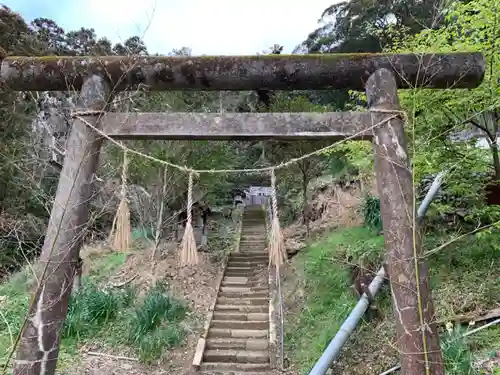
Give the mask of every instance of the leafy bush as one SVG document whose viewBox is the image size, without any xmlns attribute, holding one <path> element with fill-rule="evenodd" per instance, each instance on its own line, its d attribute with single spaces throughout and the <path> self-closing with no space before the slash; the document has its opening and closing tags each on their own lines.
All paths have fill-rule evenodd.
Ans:
<svg viewBox="0 0 500 375">
<path fill-rule="evenodd" d="M 101 329 L 101 327 L 116 318 L 121 308 L 128 306 L 134 301 L 135 296 L 132 290 L 128 288 L 120 291 L 106 290 L 100 290 L 94 282 L 88 281 L 76 295 L 70 299 L 68 314 L 63 329 L 63 338 L 68 338 L 73 337 L 78 339 L 87 338 Z"/>
<path fill-rule="evenodd" d="M 183 341 L 185 333 L 178 324 L 171 324 L 166 327 L 161 327 L 147 335 L 143 336 L 139 342 L 138 351 L 139 359 L 147 363 L 161 357 L 165 350 L 166 349 L 178 345 Z"/>
<path fill-rule="evenodd" d="M 382 230 L 382 221 L 380 211 L 380 202 L 379 198 L 370 195 L 366 195 L 364 199 L 362 206 L 362 212 L 364 219 L 364 225 L 369 228 L 379 231 Z"/>
<path fill-rule="evenodd" d="M 128 342 L 136 347 L 140 359 L 149 362 L 160 357 L 164 350 L 169 348 L 182 342 L 185 332 L 179 324 L 186 315 L 187 309 L 181 302 L 166 293 L 165 287 L 160 284 L 156 284 L 146 295 L 141 305 L 137 307 L 131 317 Z"/>
<path fill-rule="evenodd" d="M 474 357 L 466 340 L 463 336 L 463 331 L 459 326 L 454 329 L 450 327 L 441 340 L 441 348 L 442 348 L 445 365 L 446 375 L 472 375 L 479 374 L 473 365 L 474 361 Z"/>
</svg>

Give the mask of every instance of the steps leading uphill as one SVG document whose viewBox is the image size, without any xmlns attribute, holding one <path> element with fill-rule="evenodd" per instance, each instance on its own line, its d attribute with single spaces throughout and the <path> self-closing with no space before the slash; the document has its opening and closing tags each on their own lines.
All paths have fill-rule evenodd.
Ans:
<svg viewBox="0 0 500 375">
<path fill-rule="evenodd" d="M 265 214 L 261 206 L 250 206 L 245 208 L 243 215 L 239 252 L 234 252 L 230 254 L 223 277 L 209 328 L 200 369 L 203 374 L 263 375 L 270 373 L 269 338 L 269 297 L 268 274 L 268 254 L 266 248 L 266 233 Z"/>
</svg>

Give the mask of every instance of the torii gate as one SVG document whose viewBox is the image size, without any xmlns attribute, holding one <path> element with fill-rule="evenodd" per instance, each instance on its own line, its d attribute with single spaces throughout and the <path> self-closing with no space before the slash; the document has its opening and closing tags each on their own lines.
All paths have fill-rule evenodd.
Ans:
<svg viewBox="0 0 500 375">
<path fill-rule="evenodd" d="M 440 351 L 432 352 L 439 344 L 432 303 L 429 297 L 425 262 L 419 258 L 421 248 L 418 236 L 414 237 L 413 224 L 413 189 L 402 116 L 394 117 L 400 110 L 396 89 L 416 87 L 437 88 L 476 88 L 482 80 L 485 69 L 485 58 L 479 53 L 456 53 L 452 54 L 364 54 L 172 57 L 114 56 L 92 57 L 5 57 L 1 63 L 0 80 L 13 90 L 34 91 L 80 89 L 78 109 L 86 114 L 86 120 L 115 139 L 268 139 L 295 140 L 328 138 L 334 140 L 358 134 L 357 139 L 372 139 L 385 240 L 387 267 L 397 319 L 397 345 L 400 351 L 403 374 L 425 374 L 427 363 L 432 374 L 444 374 Z M 91 193 L 92 175 L 96 172 L 102 137 L 76 117 L 68 140 L 66 154 L 41 256 L 37 272 L 42 284 L 36 293 L 30 309 L 30 318 L 23 330 L 13 374 L 50 375 L 54 373 L 59 349 L 59 332 L 66 316 L 75 263 L 77 262 L 85 225 L 88 219 L 88 204 Z M 174 113 L 103 113 L 113 92 L 131 89 L 140 85 L 153 90 L 308 90 L 349 89 L 366 91 L 370 113 L 232 113 L 216 114 Z M 379 122 L 384 123 L 371 131 L 366 129 Z M 47 264 L 45 275 L 40 270 Z M 414 293 L 420 290 L 421 300 Z M 430 351 L 424 356 L 425 347 Z"/>
</svg>

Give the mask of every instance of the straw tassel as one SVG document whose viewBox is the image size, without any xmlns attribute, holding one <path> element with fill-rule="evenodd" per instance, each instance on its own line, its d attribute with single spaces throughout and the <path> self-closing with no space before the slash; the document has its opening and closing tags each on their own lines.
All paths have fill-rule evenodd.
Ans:
<svg viewBox="0 0 500 375">
<path fill-rule="evenodd" d="M 181 266 L 186 266 L 195 265 L 199 263 L 198 255 L 195 237 L 192 225 L 192 211 L 193 201 L 192 197 L 193 183 L 193 172 L 189 173 L 188 191 L 187 214 L 187 218 L 185 230 L 181 245 L 180 262 Z"/>
<path fill-rule="evenodd" d="M 277 199 L 276 190 L 276 180 L 275 171 L 273 168 L 271 171 L 271 188 L 272 210 L 273 218 L 272 218 L 270 238 L 269 247 L 269 261 L 270 265 L 276 266 L 277 268 L 286 263 L 287 259 L 287 255 L 286 250 L 284 245 L 284 241 L 280 226 L 278 211 Z"/>
<path fill-rule="evenodd" d="M 131 242 L 131 233 L 130 212 L 127 198 L 126 185 L 127 181 L 128 163 L 127 151 L 124 151 L 124 155 L 121 178 L 121 198 L 114 221 L 113 220 L 112 234 L 114 230 L 114 235 L 110 236 L 112 239 L 112 249 L 119 251 L 125 251 L 129 249 Z"/>
</svg>

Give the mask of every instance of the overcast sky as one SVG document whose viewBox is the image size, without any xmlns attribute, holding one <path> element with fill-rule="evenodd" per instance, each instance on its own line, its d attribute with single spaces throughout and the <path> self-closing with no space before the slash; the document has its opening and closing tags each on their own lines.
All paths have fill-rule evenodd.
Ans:
<svg viewBox="0 0 500 375">
<path fill-rule="evenodd" d="M 173 48 L 190 47 L 193 54 L 229 55 L 254 54 L 260 52 L 277 43 L 285 46 L 285 52 L 290 52 L 300 43 L 318 26 L 318 21 L 323 10 L 339 0 L 314 0 L 302 1 L 296 0 L 295 5 L 289 0 L 252 0 L 248 1 L 224 0 L 0 0 L 3 4 L 20 13 L 29 23 L 33 18 L 42 17 L 53 19 L 67 31 L 83 27 L 95 29 L 98 36 L 105 36 L 115 43 L 134 35 L 143 36 L 150 53 L 169 53 Z"/>
</svg>

